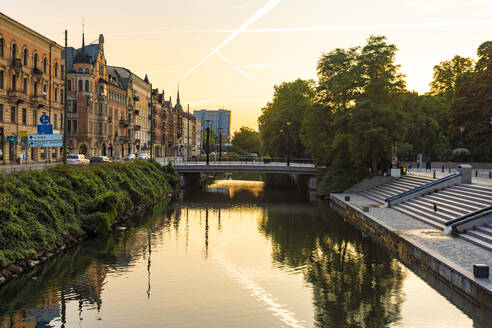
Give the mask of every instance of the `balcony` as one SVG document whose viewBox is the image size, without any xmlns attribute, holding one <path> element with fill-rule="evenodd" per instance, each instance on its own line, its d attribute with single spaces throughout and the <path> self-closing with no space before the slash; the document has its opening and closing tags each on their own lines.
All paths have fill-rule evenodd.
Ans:
<svg viewBox="0 0 492 328">
<path fill-rule="evenodd" d="M 121 135 L 123 136 L 119 136 L 119 141 L 122 142 L 129 142 L 131 140 L 130 136 L 129 136 Z"/>
<path fill-rule="evenodd" d="M 46 97 L 35 95 L 34 95 L 30 97 L 30 101 L 32 105 L 39 107 L 43 107 L 47 106 L 47 102 Z"/>
<path fill-rule="evenodd" d="M 140 110 L 136 109 L 132 112 L 136 115 L 139 115 L 139 111 Z"/>
<path fill-rule="evenodd" d="M 19 90 L 15 89 L 9 89 L 7 93 L 8 96 L 10 101 L 21 103 L 27 100 L 27 95 L 23 92 Z"/>
<path fill-rule="evenodd" d="M 140 131 L 141 130 L 141 126 L 139 125 L 134 125 L 134 130 L 136 131 Z"/>
<path fill-rule="evenodd" d="M 120 119 L 120 123 L 119 121 L 120 126 L 127 127 L 129 126 L 130 122 L 129 120 L 125 119 Z"/>
<path fill-rule="evenodd" d="M 34 68 L 33 69 L 33 75 L 42 76 L 43 74 L 43 72 L 39 69 L 36 67 Z"/>
<path fill-rule="evenodd" d="M 139 96 L 134 96 L 133 99 L 133 101 L 139 101 L 140 100 Z"/>
<path fill-rule="evenodd" d="M 22 63 L 20 59 L 16 58 L 14 59 L 12 59 L 11 63 L 11 67 L 16 70 L 21 70 L 22 68 Z"/>
</svg>

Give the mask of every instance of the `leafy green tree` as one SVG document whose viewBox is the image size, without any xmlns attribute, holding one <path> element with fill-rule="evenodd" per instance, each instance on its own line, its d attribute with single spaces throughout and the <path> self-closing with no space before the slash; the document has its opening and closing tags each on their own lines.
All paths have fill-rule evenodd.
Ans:
<svg viewBox="0 0 492 328">
<path fill-rule="evenodd" d="M 233 146 L 243 150 L 248 153 L 260 153 L 260 138 L 259 133 L 247 127 L 243 126 L 238 131 L 234 132 L 232 140 L 232 144 Z"/>
<path fill-rule="evenodd" d="M 472 59 L 455 55 L 452 60 L 442 62 L 434 67 L 433 80 L 430 84 L 431 89 L 430 93 L 434 95 L 440 95 L 445 96 L 448 100 L 452 99 L 455 93 L 457 83 L 474 71 L 474 63 Z"/>
<path fill-rule="evenodd" d="M 270 102 L 262 109 L 262 113 L 258 120 L 261 126 L 261 131 L 260 135 L 265 153 L 272 156 L 287 156 L 287 139 L 290 138 L 290 153 L 292 157 L 304 156 L 305 149 L 299 136 L 301 125 L 305 112 L 313 106 L 315 91 L 313 86 L 314 82 L 310 80 L 309 81 L 298 79 L 292 82 L 286 82 L 274 87 L 275 90 L 272 102 Z"/>
</svg>

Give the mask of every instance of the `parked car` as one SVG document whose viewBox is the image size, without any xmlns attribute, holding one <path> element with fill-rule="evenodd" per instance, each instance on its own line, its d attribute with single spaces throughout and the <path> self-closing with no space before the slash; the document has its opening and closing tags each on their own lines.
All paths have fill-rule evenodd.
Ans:
<svg viewBox="0 0 492 328">
<path fill-rule="evenodd" d="M 124 161 L 132 161 L 136 159 L 134 158 L 136 158 L 134 154 L 129 154 L 124 157 Z"/>
<path fill-rule="evenodd" d="M 91 164 L 99 164 L 110 163 L 112 162 L 111 159 L 106 156 L 95 156 L 91 158 L 90 161 Z"/>
<path fill-rule="evenodd" d="M 68 156 L 67 160 L 67 164 L 72 165 L 77 165 L 81 166 L 83 165 L 87 165 L 91 162 L 90 161 L 85 155 L 81 154 L 72 154 Z"/>
<path fill-rule="evenodd" d="M 142 160 L 148 160 L 150 159 L 150 155 L 146 153 L 141 153 L 140 155 L 139 153 L 137 159 Z"/>
</svg>

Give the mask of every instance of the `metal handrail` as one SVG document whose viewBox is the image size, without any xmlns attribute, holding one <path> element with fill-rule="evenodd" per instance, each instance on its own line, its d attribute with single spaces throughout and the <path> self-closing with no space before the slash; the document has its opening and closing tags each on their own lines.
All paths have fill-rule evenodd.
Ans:
<svg viewBox="0 0 492 328">
<path fill-rule="evenodd" d="M 486 215 L 492 213 L 492 205 L 487 207 L 486 207 L 467 214 L 463 215 L 462 216 L 447 222 L 445 224 L 446 227 L 451 226 L 455 227 L 453 226 L 459 225 L 455 223 L 460 223 L 460 224 L 464 223 L 469 222 L 476 219 Z"/>
<path fill-rule="evenodd" d="M 392 196 L 386 199 L 385 198 L 385 202 L 390 202 L 412 194 L 417 192 L 428 188 L 432 186 L 460 176 L 461 176 L 461 172 L 460 172 L 435 180 L 434 180 L 430 182 L 423 185 L 419 186 L 400 194 Z"/>
</svg>

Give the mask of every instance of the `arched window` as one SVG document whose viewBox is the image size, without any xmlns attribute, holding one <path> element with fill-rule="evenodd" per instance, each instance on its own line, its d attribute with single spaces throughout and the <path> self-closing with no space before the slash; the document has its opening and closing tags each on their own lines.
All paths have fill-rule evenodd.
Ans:
<svg viewBox="0 0 492 328">
<path fill-rule="evenodd" d="M 4 39 L 0 37 L 0 57 L 4 57 Z"/>
<path fill-rule="evenodd" d="M 89 69 L 87 67 L 85 70 L 85 73 L 89 74 Z"/>
<path fill-rule="evenodd" d="M 54 69 L 54 76 L 57 77 L 58 77 L 58 64 L 59 63 L 55 62 Z"/>
<path fill-rule="evenodd" d="M 47 87 L 45 83 L 43 86 L 43 97 L 46 97 L 47 93 Z"/>
<path fill-rule="evenodd" d="M 83 72 L 82 68 L 79 67 L 78 71 L 79 73 L 83 73 Z"/>
<path fill-rule="evenodd" d="M 68 80 L 67 83 L 67 91 L 71 91 L 72 89 L 72 80 Z"/>
<path fill-rule="evenodd" d="M 24 66 L 28 66 L 28 52 L 27 48 L 24 48 L 23 53 L 23 62 Z"/>
<path fill-rule="evenodd" d="M 47 73 L 47 59 L 45 56 L 43 59 L 43 72 L 46 73 Z"/>
<path fill-rule="evenodd" d="M 17 46 L 16 43 L 13 43 L 12 46 L 12 56 L 11 54 L 12 61 L 15 61 L 16 57 L 17 50 Z"/>
<path fill-rule="evenodd" d="M 82 91 L 83 89 L 83 82 L 84 81 L 80 80 L 78 82 L 78 91 Z"/>
<path fill-rule="evenodd" d="M 37 69 L 38 67 L 38 55 L 39 54 L 35 53 L 33 59 L 33 67 Z"/>
<path fill-rule="evenodd" d="M 87 79 L 85 82 L 85 91 L 88 92 L 89 90 L 89 82 Z"/>
</svg>

